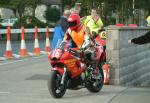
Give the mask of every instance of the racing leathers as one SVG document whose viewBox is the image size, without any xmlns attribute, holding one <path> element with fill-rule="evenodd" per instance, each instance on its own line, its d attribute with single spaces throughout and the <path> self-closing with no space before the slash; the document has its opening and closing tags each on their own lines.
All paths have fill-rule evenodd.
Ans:
<svg viewBox="0 0 150 103">
<path fill-rule="evenodd" d="M 74 43 L 76 47 L 83 50 L 86 57 L 88 59 L 91 61 L 94 61 L 96 57 L 95 51 L 94 44 L 90 37 L 90 31 L 88 27 L 83 26 L 80 28 L 81 29 L 77 31 L 68 29 L 64 37 L 63 43 L 64 42 L 68 42 L 71 38 Z"/>
</svg>

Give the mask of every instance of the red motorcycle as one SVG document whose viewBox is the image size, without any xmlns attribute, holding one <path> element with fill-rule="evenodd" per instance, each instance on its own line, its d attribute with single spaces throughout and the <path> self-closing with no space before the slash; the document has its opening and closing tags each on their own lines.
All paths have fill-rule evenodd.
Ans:
<svg viewBox="0 0 150 103">
<path fill-rule="evenodd" d="M 51 53 L 48 57 L 50 61 L 51 67 L 50 77 L 48 81 L 48 89 L 52 97 L 53 96 L 55 98 L 62 98 L 65 93 L 67 88 L 68 89 L 77 90 L 85 87 L 91 92 L 98 92 L 102 89 L 103 85 L 104 77 L 101 62 L 102 62 L 101 58 L 102 58 L 101 56 L 103 48 L 94 40 L 94 45 L 96 52 L 96 56 L 95 61 L 91 61 L 87 59 L 83 51 L 76 48 L 69 48 L 69 46 L 65 45 L 65 48 L 63 45 L 63 50 L 61 44 L 56 47 Z"/>
<path fill-rule="evenodd" d="M 106 62 L 106 50 L 105 52 L 106 46 L 106 40 L 101 39 L 100 36 L 98 36 L 95 38 L 98 43 L 102 46 L 103 46 L 103 53 L 102 54 L 103 62 Z"/>
</svg>

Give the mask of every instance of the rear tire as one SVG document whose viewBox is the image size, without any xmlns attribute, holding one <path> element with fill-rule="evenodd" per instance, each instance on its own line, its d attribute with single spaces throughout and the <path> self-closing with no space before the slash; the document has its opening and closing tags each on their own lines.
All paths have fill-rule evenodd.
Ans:
<svg viewBox="0 0 150 103">
<path fill-rule="evenodd" d="M 65 82 L 63 86 L 61 83 L 61 80 L 62 76 L 57 72 L 59 71 L 51 71 L 50 73 L 50 77 L 48 81 L 48 89 L 52 97 L 56 98 L 60 98 L 63 97 L 66 91 L 66 86 Z"/>
<path fill-rule="evenodd" d="M 104 76 L 103 71 L 100 67 L 99 69 L 99 74 L 100 72 L 99 76 L 100 74 L 100 79 L 95 79 L 91 80 L 86 83 L 86 87 L 89 91 L 94 93 L 98 92 L 102 89 L 104 82 Z"/>
</svg>

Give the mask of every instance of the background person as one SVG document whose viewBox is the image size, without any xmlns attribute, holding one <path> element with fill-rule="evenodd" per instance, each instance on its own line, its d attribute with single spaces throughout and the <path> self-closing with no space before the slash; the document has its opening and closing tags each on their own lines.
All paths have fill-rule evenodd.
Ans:
<svg viewBox="0 0 150 103">
<path fill-rule="evenodd" d="M 101 19 L 97 13 L 96 9 L 94 8 L 91 9 L 91 15 L 84 17 L 83 23 L 84 23 L 84 25 L 85 25 L 90 28 L 91 34 L 93 34 L 93 32 L 97 33 L 97 35 L 100 28 L 103 27 L 103 23 Z M 93 36 L 93 35 L 92 36 Z"/>
<path fill-rule="evenodd" d="M 70 9 L 71 14 L 76 14 L 80 15 L 81 7 L 81 3 L 76 3 L 74 7 Z"/>
<path fill-rule="evenodd" d="M 56 47 L 58 40 L 62 41 L 64 37 L 64 35 L 69 26 L 67 21 L 67 17 L 68 18 L 70 14 L 70 10 L 64 10 L 63 15 L 64 16 L 61 16 L 54 29 L 53 37 L 52 42 L 52 50 Z"/>
<path fill-rule="evenodd" d="M 150 31 L 146 33 L 146 34 L 139 37 L 135 38 L 129 40 L 128 43 L 139 44 L 140 45 L 150 43 Z"/>
<path fill-rule="evenodd" d="M 150 26 L 150 16 L 147 16 L 146 21 L 147 25 L 145 26 Z"/>
</svg>

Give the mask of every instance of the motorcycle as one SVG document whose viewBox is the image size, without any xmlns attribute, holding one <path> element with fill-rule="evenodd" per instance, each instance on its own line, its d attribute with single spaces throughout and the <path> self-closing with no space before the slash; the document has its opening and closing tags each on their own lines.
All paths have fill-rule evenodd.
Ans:
<svg viewBox="0 0 150 103">
<path fill-rule="evenodd" d="M 50 61 L 51 66 L 50 77 L 48 80 L 48 89 L 52 97 L 56 98 L 60 98 L 63 97 L 67 89 L 76 90 L 83 88 L 87 88 L 90 92 L 96 93 L 100 91 L 102 89 L 104 80 L 104 77 L 101 63 L 99 62 L 102 62 L 102 55 L 103 46 L 100 46 L 96 40 L 94 40 L 94 47 L 96 51 L 96 56 L 95 61 L 91 61 L 87 59 L 84 53 L 84 51 L 77 48 L 70 48 L 67 43 L 66 45 L 62 47 L 62 43 L 58 43 L 57 47 L 52 51 L 48 57 Z M 92 66 L 91 64 L 92 62 Z"/>
<path fill-rule="evenodd" d="M 103 45 L 103 51 L 102 55 L 103 59 L 103 63 L 106 62 L 106 50 L 105 52 L 106 46 L 106 40 L 101 39 L 100 35 L 99 37 L 98 35 L 95 39 L 102 47 Z M 106 35 L 106 34 L 105 33 L 105 35 Z"/>
</svg>

